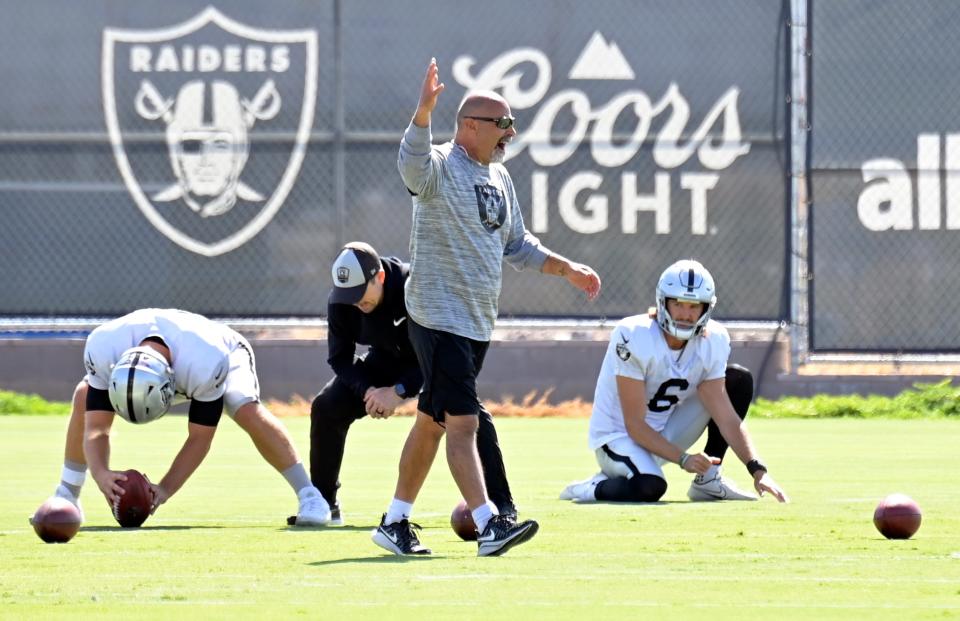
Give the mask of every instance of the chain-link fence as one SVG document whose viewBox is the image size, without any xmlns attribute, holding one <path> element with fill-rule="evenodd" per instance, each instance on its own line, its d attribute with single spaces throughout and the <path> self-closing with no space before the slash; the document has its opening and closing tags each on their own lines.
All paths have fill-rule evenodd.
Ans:
<svg viewBox="0 0 960 621">
<path fill-rule="evenodd" d="M 681 257 L 700 257 L 720 283 L 719 317 L 775 320 L 785 318 L 786 231 L 784 87 L 787 56 L 782 3 L 750 0 L 666 2 L 544 0 L 487 2 L 277 1 L 265 13 L 258 2 L 207 3 L 4 2 L 4 105 L 0 112 L 0 206 L 3 210 L 0 315 L 111 315 L 147 305 L 174 306 L 220 316 L 323 316 L 331 261 L 342 242 L 363 238 L 385 253 L 407 257 L 411 203 L 396 170 L 397 143 L 414 110 L 426 63 L 437 56 L 446 88 L 435 114 L 435 141 L 450 139 L 456 107 L 469 88 L 495 88 L 510 100 L 520 130 L 508 163 L 528 226 L 552 250 L 594 266 L 605 280 L 602 298 L 591 304 L 557 280 L 506 270 L 500 314 L 523 316 L 620 316 L 640 312 L 652 302 L 655 280 L 664 266 Z"/>
<path fill-rule="evenodd" d="M 811 265 L 813 277 L 810 289 L 811 346 L 814 351 L 957 351 L 960 347 L 960 315 L 952 311 L 960 284 L 960 249 L 956 241 L 960 222 L 960 127 L 954 105 L 960 96 L 960 80 L 955 63 L 960 54 L 960 10 L 951 0 L 882 1 L 850 0 L 813 3 L 812 157 Z"/>
</svg>

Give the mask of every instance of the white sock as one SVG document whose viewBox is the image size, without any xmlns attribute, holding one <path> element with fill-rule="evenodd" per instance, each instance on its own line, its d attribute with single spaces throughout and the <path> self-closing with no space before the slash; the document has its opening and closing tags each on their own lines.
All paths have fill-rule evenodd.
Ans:
<svg viewBox="0 0 960 621">
<path fill-rule="evenodd" d="M 391 524 L 399 522 L 403 520 L 409 520 L 412 513 L 413 504 L 394 498 L 388 508 L 384 522 L 386 524 Z"/>
<path fill-rule="evenodd" d="M 472 516 L 478 533 L 482 533 L 490 519 L 495 515 L 499 514 L 497 507 L 489 501 L 488 502 L 471 511 Z"/>
<path fill-rule="evenodd" d="M 60 484 L 72 493 L 76 499 L 78 498 L 82 487 L 85 481 L 87 468 L 86 464 L 81 464 L 73 461 L 65 460 L 62 470 Z"/>
<path fill-rule="evenodd" d="M 314 487 L 313 486 L 302 462 L 298 462 L 281 472 L 281 474 L 298 495 L 306 488 Z"/>
</svg>

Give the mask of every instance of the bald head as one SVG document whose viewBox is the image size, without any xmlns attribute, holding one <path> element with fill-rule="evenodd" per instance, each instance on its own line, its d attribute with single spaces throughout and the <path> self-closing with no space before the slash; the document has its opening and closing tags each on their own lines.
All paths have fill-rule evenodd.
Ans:
<svg viewBox="0 0 960 621">
<path fill-rule="evenodd" d="M 509 104 L 503 97 L 494 91 L 486 90 L 480 91 L 473 91 L 467 94 L 461 104 L 457 114 L 457 120 L 458 128 L 462 123 L 463 119 L 468 116 L 501 116 L 505 110 L 509 111 Z"/>
</svg>

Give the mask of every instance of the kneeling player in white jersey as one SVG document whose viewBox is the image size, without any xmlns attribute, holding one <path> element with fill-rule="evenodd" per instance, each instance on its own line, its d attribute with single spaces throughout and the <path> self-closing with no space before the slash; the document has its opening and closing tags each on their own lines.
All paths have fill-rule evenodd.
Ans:
<svg viewBox="0 0 960 621">
<path fill-rule="evenodd" d="M 330 507 L 312 483 L 285 427 L 261 404 L 253 351 L 245 338 L 228 327 L 192 313 L 170 309 L 141 309 L 99 326 L 87 338 L 84 355 L 86 375 L 75 389 L 67 434 L 61 482 L 55 493 L 79 506 L 79 494 L 88 469 L 111 506 L 122 490 L 117 482 L 126 478 L 120 471 L 109 470 L 110 433 L 115 414 L 137 425 L 163 417 L 175 400 L 189 399 L 188 436 L 160 483 L 151 484 L 154 495 L 154 510 L 176 493 L 208 454 L 223 409 L 248 433 L 264 459 L 284 476 L 299 498 L 297 525 L 322 525 L 330 520 Z"/>
<path fill-rule="evenodd" d="M 727 364 L 731 346 L 727 331 L 710 317 L 716 303 L 714 279 L 698 261 L 685 260 L 673 264 L 662 273 L 657 286 L 657 307 L 645 315 L 626 317 L 614 329 L 597 382 L 589 432 L 590 449 L 594 450 L 602 472 L 585 481 L 569 484 L 559 498 L 583 502 L 601 501 L 648 502 L 658 501 L 668 489 L 661 465 L 669 461 L 696 475 L 688 493 L 690 500 L 757 500 L 755 495 L 740 490 L 721 476 L 720 463 L 729 445 L 746 466 L 760 495 L 768 492 L 782 502 L 788 501 L 785 493 L 768 474 L 743 423 L 753 392 L 752 376 L 745 368 Z M 708 440 L 703 452 L 691 455 L 686 452 L 709 425 Z"/>
</svg>

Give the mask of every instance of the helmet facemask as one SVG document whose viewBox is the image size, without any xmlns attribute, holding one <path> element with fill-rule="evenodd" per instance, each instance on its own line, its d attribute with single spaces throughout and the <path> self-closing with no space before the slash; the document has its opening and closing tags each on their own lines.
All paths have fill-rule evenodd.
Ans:
<svg viewBox="0 0 960 621">
<path fill-rule="evenodd" d="M 110 401 L 116 413 L 129 422 L 140 424 L 151 422 L 165 415 L 172 404 L 175 392 L 174 372 L 162 355 L 152 348 L 141 346 L 126 350 L 112 368 L 108 390 Z"/>
<path fill-rule="evenodd" d="M 688 340 L 702 333 L 709 321 L 717 301 L 713 277 L 699 262 L 691 260 L 682 260 L 673 264 L 663 272 L 658 282 L 656 294 L 658 323 L 665 332 L 678 339 Z M 668 311 L 667 300 L 671 299 L 702 304 L 704 309 L 696 323 L 691 326 L 678 324 Z"/>
</svg>

